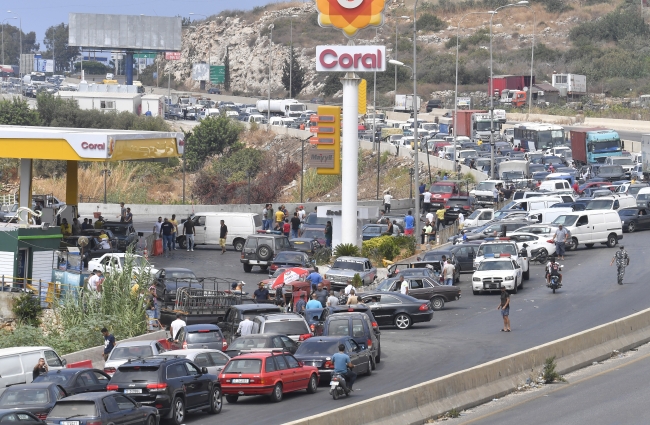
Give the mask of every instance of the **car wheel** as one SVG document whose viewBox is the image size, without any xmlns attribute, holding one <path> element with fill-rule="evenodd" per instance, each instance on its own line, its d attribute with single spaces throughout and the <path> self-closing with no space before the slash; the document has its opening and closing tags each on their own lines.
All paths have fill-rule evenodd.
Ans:
<svg viewBox="0 0 650 425">
<path fill-rule="evenodd" d="M 215 387 L 212 392 L 210 403 L 211 403 L 210 406 L 209 413 L 213 414 L 217 414 L 221 412 L 223 403 L 222 400 L 222 395 L 221 388 L 219 387 Z"/>
<path fill-rule="evenodd" d="M 434 311 L 438 311 L 442 309 L 444 306 L 445 302 L 443 298 L 441 297 L 434 297 L 431 299 L 431 303 Z"/>
<path fill-rule="evenodd" d="M 634 232 L 636 228 L 636 224 L 633 221 L 628 224 L 628 231 L 629 233 L 633 233 Z"/>
<path fill-rule="evenodd" d="M 589 243 L 584 245 L 586 246 L 586 247 L 590 249 L 594 247 L 594 243 Z"/>
<path fill-rule="evenodd" d="M 171 422 L 175 425 L 181 425 L 184 423 L 185 415 L 185 408 L 183 399 L 179 397 L 173 398 L 172 407 Z"/>
<path fill-rule="evenodd" d="M 235 395 L 226 395 L 226 401 L 231 404 L 235 404 L 238 400 L 239 396 Z"/>
<path fill-rule="evenodd" d="M 411 325 L 411 320 L 410 316 L 404 313 L 400 313 L 394 318 L 395 325 L 398 329 L 403 330 L 408 329 Z"/>
<path fill-rule="evenodd" d="M 374 369 L 373 364 L 372 355 L 370 355 L 369 358 L 367 366 L 367 370 L 365 375 L 368 376 L 372 375 L 372 370 Z"/>
<path fill-rule="evenodd" d="M 514 289 L 511 291 L 513 294 L 517 294 L 518 292 L 518 283 L 516 279 L 515 278 L 514 285 Z"/>
<path fill-rule="evenodd" d="M 311 394 L 316 393 L 318 385 L 318 380 L 315 374 L 312 374 L 310 378 L 309 383 L 307 389 L 307 393 Z"/>
<path fill-rule="evenodd" d="M 271 247 L 268 245 L 264 244 L 259 246 L 256 252 L 258 258 L 263 261 L 267 261 L 271 259 L 273 256 L 273 251 Z"/>
<path fill-rule="evenodd" d="M 233 242 L 233 246 L 236 251 L 241 252 L 243 249 L 245 241 L 241 239 L 237 239 Z"/>
<path fill-rule="evenodd" d="M 376 357 L 375 356 L 375 361 L 376 363 L 380 363 L 381 359 L 381 345 L 379 342 L 378 347 L 378 349 Z"/>
<path fill-rule="evenodd" d="M 279 402 L 281 401 L 283 396 L 282 389 L 282 385 L 281 383 L 277 383 L 274 388 L 270 398 L 272 402 Z"/>
<path fill-rule="evenodd" d="M 246 273 L 250 273 L 252 270 L 252 265 L 248 264 L 244 264 L 243 267 L 243 268 Z"/>
<path fill-rule="evenodd" d="M 269 267 L 270 266 L 260 266 L 260 269 L 263 271 L 267 271 Z"/>
<path fill-rule="evenodd" d="M 578 241 L 577 238 L 573 237 L 571 240 L 571 243 L 566 247 L 568 251 L 569 250 L 577 250 L 578 245 Z"/>
<path fill-rule="evenodd" d="M 181 249 L 186 249 L 187 247 L 187 242 L 186 238 L 177 238 L 177 241 Z"/>
<path fill-rule="evenodd" d="M 612 248 L 613 248 L 617 245 L 618 239 L 616 234 L 611 234 L 608 236 L 607 243 L 607 247 Z"/>
<path fill-rule="evenodd" d="M 153 416 L 149 416 L 146 421 L 146 425 L 157 425 L 156 420 L 157 419 Z"/>
</svg>

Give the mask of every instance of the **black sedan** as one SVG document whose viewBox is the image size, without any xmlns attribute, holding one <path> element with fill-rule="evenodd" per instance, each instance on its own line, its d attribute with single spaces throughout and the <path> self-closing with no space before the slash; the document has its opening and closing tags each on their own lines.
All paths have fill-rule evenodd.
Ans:
<svg viewBox="0 0 650 425">
<path fill-rule="evenodd" d="M 44 425 L 45 422 L 42 421 L 30 412 L 24 410 L 4 409 L 0 409 L 0 423 L 9 424 L 32 425 Z"/>
<path fill-rule="evenodd" d="M 16 385 L 6 388 L 0 397 L 0 409 L 18 409 L 27 411 L 44 420 L 57 401 L 68 396 L 66 392 L 59 384 L 48 382 L 36 383 Z"/>
<path fill-rule="evenodd" d="M 454 245 L 448 250 L 453 253 L 454 257 L 458 262 L 460 266 L 460 271 L 468 272 L 473 271 L 474 265 L 474 259 L 478 250 L 479 246 L 482 241 L 478 241 L 477 243 L 466 243 Z"/>
<path fill-rule="evenodd" d="M 371 354 L 369 350 L 361 346 L 351 338 L 346 336 L 320 336 L 310 338 L 304 341 L 297 350 L 294 356 L 297 360 L 302 361 L 304 365 L 317 367 L 319 371 L 320 379 L 325 382 L 329 382 L 334 365 L 331 359 L 332 355 L 339 352 L 338 346 L 342 343 L 345 347 L 345 353 L 350 357 L 354 373 L 372 375 Z"/>
<path fill-rule="evenodd" d="M 624 208 L 617 211 L 622 222 L 622 231 L 631 233 L 637 230 L 647 229 L 650 228 L 650 211 L 645 208 L 640 208 L 633 207 L 629 208 Z"/>
<path fill-rule="evenodd" d="M 257 334 L 244 336 L 236 338 L 228 347 L 228 349 L 224 352 L 231 357 L 239 355 L 242 351 L 249 350 L 260 349 L 277 348 L 284 349 L 292 353 L 295 353 L 299 345 L 286 335 L 274 334 L 269 333 L 267 334 Z"/>
<path fill-rule="evenodd" d="M 47 421 L 48 425 L 100 425 L 117 424 L 140 425 L 157 425 L 159 421 L 159 412 L 154 406 L 146 406 L 136 402 L 130 396 L 117 392 L 105 392 L 103 393 L 92 393 L 80 394 L 58 401 L 48 416 Z"/>
<path fill-rule="evenodd" d="M 430 300 L 433 310 L 437 311 L 444 308 L 445 303 L 459 300 L 461 296 L 461 289 L 452 285 L 441 285 L 437 278 L 431 278 L 424 276 L 405 276 L 405 281 L 407 282 L 409 290 L 408 295 L 419 300 Z M 386 292 L 400 292 L 401 286 L 400 278 L 390 278 L 382 281 L 376 290 Z"/>
<path fill-rule="evenodd" d="M 453 252 L 449 249 L 442 250 L 435 250 L 426 252 L 422 258 L 420 262 L 438 262 L 442 261 L 442 256 L 445 256 L 447 260 L 451 262 L 455 269 L 454 274 L 454 282 L 458 283 L 460 279 L 460 275 L 462 268 L 461 264 L 457 259 Z"/>
<path fill-rule="evenodd" d="M 317 271 L 317 268 L 313 265 L 312 261 L 306 253 L 293 251 L 280 251 L 272 261 L 269 268 L 269 278 L 273 275 L 277 269 L 284 268 L 299 267 Z"/>
<path fill-rule="evenodd" d="M 157 296 L 166 303 L 170 303 L 174 301 L 176 297 L 176 293 L 179 288 L 186 287 L 196 287 L 201 290 L 202 286 L 201 283 L 197 278 L 195 274 L 192 270 L 185 268 L 172 267 L 160 269 L 154 277 L 154 280 L 156 287 Z"/>
<path fill-rule="evenodd" d="M 362 232 L 362 240 L 369 240 L 373 238 L 379 237 L 386 233 L 388 229 L 388 224 L 368 224 L 363 227 Z"/>
<path fill-rule="evenodd" d="M 110 376 L 98 369 L 84 368 L 67 368 L 50 371 L 37 377 L 32 383 L 55 383 L 60 385 L 69 395 L 73 395 L 86 392 L 97 392 L 106 391 L 106 386 L 110 380 Z"/>
<path fill-rule="evenodd" d="M 296 238 L 294 239 L 290 239 L 289 242 L 291 246 L 295 251 L 304 252 L 311 257 L 318 251 L 324 247 L 317 239 L 313 238 Z"/>
<path fill-rule="evenodd" d="M 413 324 L 423 322 L 428 322 L 432 320 L 434 311 L 430 302 L 419 300 L 410 296 L 395 292 L 388 294 L 384 292 L 378 291 L 377 292 L 361 293 L 362 302 L 369 306 L 379 326 L 386 325 L 393 325 L 402 330 L 410 328 Z"/>
</svg>

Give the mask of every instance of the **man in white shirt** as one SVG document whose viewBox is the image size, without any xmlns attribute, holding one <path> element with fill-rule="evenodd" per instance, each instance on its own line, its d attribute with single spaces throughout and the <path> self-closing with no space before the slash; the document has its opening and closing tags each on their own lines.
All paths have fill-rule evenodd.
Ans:
<svg viewBox="0 0 650 425">
<path fill-rule="evenodd" d="M 348 280 L 348 284 L 344 290 L 345 295 L 349 295 L 351 290 L 355 288 L 354 287 L 351 282 L 351 281 Z"/>
<path fill-rule="evenodd" d="M 181 328 L 186 326 L 186 322 L 185 321 L 181 319 L 181 314 L 177 314 L 176 316 L 176 320 L 175 320 L 170 324 L 171 334 L 172 340 L 176 341 L 176 339 L 178 332 Z"/>
<path fill-rule="evenodd" d="M 154 224 L 153 231 L 156 236 L 158 236 L 159 235 L 161 231 L 161 227 L 163 223 L 162 217 L 158 217 L 158 221 L 155 223 Z"/>
<path fill-rule="evenodd" d="M 331 292 L 327 299 L 326 305 L 329 307 L 333 307 L 338 306 L 338 298 L 332 293 Z"/>
<path fill-rule="evenodd" d="M 464 226 L 464 223 L 465 219 L 463 214 L 461 213 L 459 213 L 458 220 L 459 226 L 459 230 L 462 230 Z"/>
<path fill-rule="evenodd" d="M 243 321 L 241 322 L 240 323 L 237 330 L 237 334 L 241 336 L 244 336 L 252 334 L 253 327 L 254 323 L 250 319 L 248 316 L 245 316 Z"/>
<path fill-rule="evenodd" d="M 298 216 L 301 222 L 305 222 L 304 221 L 306 214 L 306 213 L 303 206 L 300 206 L 298 212 Z"/>
<path fill-rule="evenodd" d="M 90 277 L 88 281 L 88 286 L 90 290 L 94 291 L 98 291 L 98 285 L 101 279 L 99 275 L 101 273 L 97 270 L 93 270 L 93 274 Z"/>
<path fill-rule="evenodd" d="M 425 191 L 423 194 L 423 209 L 426 214 L 430 211 L 430 204 L 432 193 L 428 190 L 430 189 L 425 189 Z"/>
<path fill-rule="evenodd" d="M 443 263 L 443 267 L 442 271 L 443 279 L 445 285 L 452 286 L 453 284 L 454 279 L 455 267 L 448 260 L 447 262 L 446 256 L 443 255 L 442 258 Z"/>
<path fill-rule="evenodd" d="M 102 238 L 100 244 L 100 248 L 103 249 L 109 249 L 111 248 L 107 238 Z"/>
<path fill-rule="evenodd" d="M 384 210 L 387 215 L 388 213 L 389 215 L 390 211 L 392 196 L 390 195 L 390 191 L 387 191 L 383 198 L 384 198 Z"/>
<path fill-rule="evenodd" d="M 435 224 L 435 220 L 434 217 L 435 217 L 433 213 L 429 211 L 426 215 L 426 218 L 430 223 Z"/>
<path fill-rule="evenodd" d="M 401 276 L 400 277 L 400 292 L 405 295 L 408 295 L 409 288 L 408 287 L 408 281 L 405 280 L 403 275 Z"/>
</svg>

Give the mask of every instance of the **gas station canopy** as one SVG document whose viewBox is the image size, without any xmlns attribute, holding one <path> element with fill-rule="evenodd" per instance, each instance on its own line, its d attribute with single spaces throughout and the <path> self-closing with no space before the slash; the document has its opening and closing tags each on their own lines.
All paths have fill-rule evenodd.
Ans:
<svg viewBox="0 0 650 425">
<path fill-rule="evenodd" d="M 108 161 L 168 158 L 182 156 L 184 148 L 184 133 L 122 130 L 108 130 L 52 127 L 6 126 L 0 125 L 0 157 L 8 158 L 79 161 Z"/>
</svg>

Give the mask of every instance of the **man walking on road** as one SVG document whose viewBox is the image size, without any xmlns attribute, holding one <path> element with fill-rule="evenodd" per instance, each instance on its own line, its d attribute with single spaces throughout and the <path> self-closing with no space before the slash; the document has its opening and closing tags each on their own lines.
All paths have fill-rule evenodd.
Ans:
<svg viewBox="0 0 650 425">
<path fill-rule="evenodd" d="M 178 233 L 178 225 L 175 214 L 173 214 L 171 218 L 170 222 L 173 226 L 174 227 L 172 235 L 172 249 L 176 251 L 176 237 Z"/>
<path fill-rule="evenodd" d="M 619 251 L 616 252 L 610 263 L 610 267 L 616 261 L 617 271 L 618 284 L 621 285 L 623 284 L 623 279 L 625 271 L 625 268 L 630 262 L 628 253 L 624 250 L 624 246 L 621 245 Z"/>
<path fill-rule="evenodd" d="M 222 250 L 222 255 L 226 253 L 226 242 L 228 231 L 228 229 L 224 222 L 224 220 L 220 220 L 220 238 L 219 242 Z"/>
<path fill-rule="evenodd" d="M 423 194 L 423 210 L 425 214 L 429 213 L 430 209 L 431 195 L 432 197 L 431 191 L 430 193 L 429 189 L 425 189 L 424 193 Z"/>
<path fill-rule="evenodd" d="M 331 248 L 332 248 L 332 243 L 333 231 L 331 221 L 327 221 L 327 222 L 326 226 L 324 230 L 326 245 L 326 247 Z"/>
<path fill-rule="evenodd" d="M 298 232 L 300 227 L 301 221 L 299 217 L 298 216 L 298 212 L 294 212 L 294 216 L 291 219 L 291 238 L 293 239 L 298 238 Z"/>
<path fill-rule="evenodd" d="M 158 220 L 155 224 L 154 222 L 153 232 L 157 237 L 160 233 L 163 222 L 162 217 L 158 217 Z"/>
<path fill-rule="evenodd" d="M 554 234 L 553 241 L 555 242 L 557 254 L 560 260 L 564 260 L 565 248 L 565 244 L 568 237 L 569 233 L 563 226 L 564 225 L 560 224 Z"/>
<path fill-rule="evenodd" d="M 443 267 L 442 271 L 443 279 L 445 285 L 452 286 L 454 280 L 455 266 L 448 261 L 447 260 L 446 256 L 442 256 Z"/>
<path fill-rule="evenodd" d="M 104 361 L 106 361 L 109 355 L 114 348 L 115 347 L 115 343 L 116 341 L 114 336 L 108 332 L 107 328 L 103 328 L 102 327 L 101 332 L 104 338 L 104 344 L 103 355 Z"/>
<path fill-rule="evenodd" d="M 163 253 L 167 253 L 172 250 L 173 236 L 174 225 L 166 218 L 161 226 L 161 230 L 159 235 L 163 240 Z"/>
<path fill-rule="evenodd" d="M 413 236 L 415 219 L 414 218 L 410 209 L 404 219 L 404 235 L 407 236 Z"/>
<path fill-rule="evenodd" d="M 194 223 L 190 217 L 188 217 L 183 226 L 183 234 L 186 238 L 187 251 L 194 251 L 194 244 L 195 238 L 194 240 L 195 228 Z"/>
<path fill-rule="evenodd" d="M 501 331 L 504 332 L 511 332 L 510 325 L 509 315 L 510 303 L 510 296 L 503 285 L 501 288 L 501 300 L 499 305 L 497 309 L 500 310 L 503 318 L 504 325 Z"/>
<path fill-rule="evenodd" d="M 390 214 L 391 203 L 392 197 L 390 194 L 390 190 L 389 192 L 388 190 L 384 196 L 384 209 L 386 213 L 386 214 Z"/>
<path fill-rule="evenodd" d="M 444 222 L 445 210 L 444 206 L 441 206 L 436 212 L 436 230 L 440 230 L 441 224 L 444 229 Z"/>
</svg>

